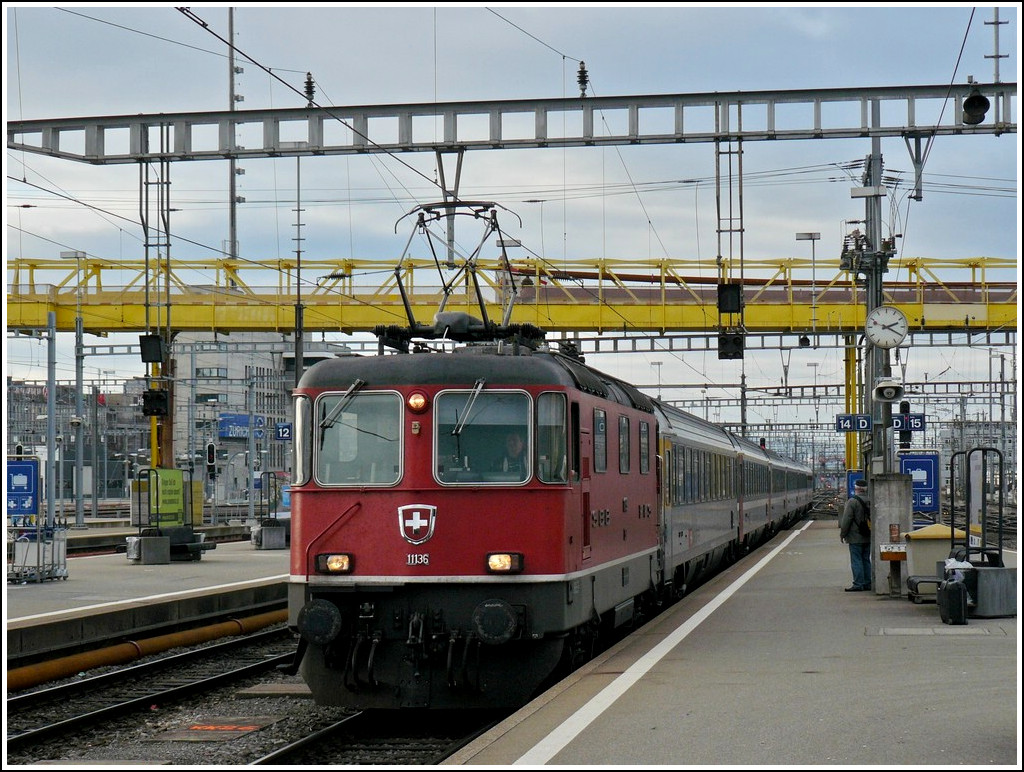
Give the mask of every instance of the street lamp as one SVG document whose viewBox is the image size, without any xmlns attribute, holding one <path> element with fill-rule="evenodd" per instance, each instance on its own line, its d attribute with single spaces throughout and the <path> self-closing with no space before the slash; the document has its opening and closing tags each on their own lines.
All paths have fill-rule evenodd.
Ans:
<svg viewBox="0 0 1024 772">
<path fill-rule="evenodd" d="M 58 487 L 57 494 L 54 499 L 58 505 L 60 513 L 59 520 L 63 523 L 64 513 L 64 472 L 63 468 L 64 462 L 64 453 L 62 452 L 63 442 L 63 436 L 58 434 L 55 438 L 55 458 L 58 464 Z"/>
<path fill-rule="evenodd" d="M 817 347 L 816 326 L 817 293 L 816 290 L 816 267 L 815 253 L 816 241 L 820 239 L 820 232 L 799 232 L 795 234 L 796 241 L 811 241 L 812 245 L 812 290 L 811 313 L 812 334 L 815 334 L 815 347 Z"/>
<path fill-rule="evenodd" d="M 814 402 L 814 408 L 815 418 L 811 433 L 812 456 L 811 460 L 812 474 L 812 490 L 816 489 L 816 483 L 817 475 L 815 470 L 816 458 L 815 436 L 819 419 L 819 410 L 817 396 L 817 369 L 820 363 L 816 362 L 808 362 L 807 366 L 814 368 L 813 372 L 814 384 L 812 395 Z"/>
<path fill-rule="evenodd" d="M 657 368 L 657 373 L 658 393 L 657 395 L 658 399 L 662 399 L 661 388 L 661 368 L 663 363 L 660 361 L 652 361 L 651 365 Z"/>
</svg>

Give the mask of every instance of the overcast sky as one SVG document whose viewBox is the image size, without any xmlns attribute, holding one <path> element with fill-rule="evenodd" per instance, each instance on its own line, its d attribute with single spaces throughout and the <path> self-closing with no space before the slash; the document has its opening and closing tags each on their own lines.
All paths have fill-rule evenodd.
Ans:
<svg viewBox="0 0 1024 772">
<path fill-rule="evenodd" d="M 579 62 L 586 61 L 591 96 L 958 84 L 976 80 L 1019 82 L 1018 4 L 1000 6 L 997 28 L 992 6 L 781 5 L 691 6 L 686 4 L 541 6 L 533 4 L 461 5 L 282 6 L 245 4 L 234 11 L 240 109 L 301 107 L 305 73 L 314 75 L 319 105 L 575 97 Z M 713 144 L 471 153 L 465 158 L 461 194 L 498 202 L 523 218 L 505 223 L 533 252 L 551 258 L 700 258 L 712 272 L 716 253 Z M 43 6 L 8 3 L 4 8 L 6 115 L 13 120 L 228 109 L 227 6 L 190 5 L 207 29 L 172 6 Z M 903 139 L 882 140 L 885 172 L 904 181 L 888 201 L 886 231 L 901 233 L 900 255 L 934 258 L 1019 257 L 1019 135 L 937 138 L 927 160 L 923 201 L 907 198 L 913 168 Z M 120 218 L 138 219 L 138 184 L 136 167 L 93 166 L 9 151 L 5 156 L 5 255 L 50 258 L 70 249 L 105 258 L 141 259 L 141 230 Z M 835 275 L 846 221 L 864 218 L 864 202 L 849 198 L 859 179 L 840 168 L 872 152 L 867 139 L 745 143 L 745 258 L 808 257 L 809 244 L 793 239 L 797 231 L 818 231 L 818 277 Z M 434 155 L 422 152 L 401 158 L 332 156 L 302 162 L 303 256 L 397 259 L 409 233 L 394 223 L 416 203 L 438 200 Z M 238 231 L 241 256 L 264 260 L 294 255 L 295 160 L 256 159 L 240 163 Z M 205 161 L 173 166 L 175 256 L 211 259 L 228 237 L 227 162 Z M 657 359 L 663 383 L 737 382 L 742 366 L 751 385 L 780 384 L 785 354 L 750 351 L 743 363 L 654 354 L 623 361 L 589 359 L 593 365 L 640 383 L 654 383 Z M 944 370 L 943 381 L 988 377 L 988 352 L 908 351 L 908 381 Z M 788 363 L 790 383 L 842 382 L 842 354 L 833 350 L 795 351 Z M 45 379 L 46 349 L 43 343 L 8 340 L 6 372 L 20 378 Z M 127 376 L 145 374 L 137 360 L 88 361 L 88 377 L 112 368 Z M 75 378 L 71 341 L 61 335 L 58 381 Z M 57 192 L 91 203 L 102 213 L 58 199 Z M 86 336 L 86 346 L 109 342 Z"/>
</svg>

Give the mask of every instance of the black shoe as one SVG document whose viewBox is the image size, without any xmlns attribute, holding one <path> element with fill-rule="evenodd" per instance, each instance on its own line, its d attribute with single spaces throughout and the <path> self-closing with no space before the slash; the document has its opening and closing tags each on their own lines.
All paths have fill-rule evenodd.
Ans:
<svg viewBox="0 0 1024 772">
<path fill-rule="evenodd" d="M 855 592 L 864 591 L 865 588 L 863 588 L 856 586 L 852 586 L 844 589 L 845 592 Z"/>
</svg>

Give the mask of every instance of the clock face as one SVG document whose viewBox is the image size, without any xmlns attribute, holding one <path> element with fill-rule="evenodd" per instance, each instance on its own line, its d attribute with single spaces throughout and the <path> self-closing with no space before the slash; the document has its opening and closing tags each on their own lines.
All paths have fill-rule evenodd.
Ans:
<svg viewBox="0 0 1024 772">
<path fill-rule="evenodd" d="M 888 306 L 878 306 L 867 317 L 865 328 L 865 332 L 869 340 L 875 345 L 882 348 L 892 348 L 899 345 L 905 338 L 909 330 L 907 318 L 899 309 Z"/>
</svg>

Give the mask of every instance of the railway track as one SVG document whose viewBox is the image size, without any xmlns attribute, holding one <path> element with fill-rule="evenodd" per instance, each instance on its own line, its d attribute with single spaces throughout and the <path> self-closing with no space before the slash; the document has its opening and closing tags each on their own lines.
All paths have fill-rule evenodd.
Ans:
<svg viewBox="0 0 1024 772">
<path fill-rule="evenodd" d="M 151 661 L 10 696 L 7 701 L 7 759 L 10 764 L 115 762 L 190 764 L 197 762 L 264 765 L 307 764 L 376 764 L 435 765 L 506 716 L 465 711 L 409 717 L 396 722 L 393 715 L 378 715 L 315 706 L 302 685 L 276 690 L 284 676 L 279 666 L 291 662 L 295 644 L 287 630 L 278 629 L 166 656 Z M 227 730 L 237 730 L 228 742 L 200 742 Z"/>
<path fill-rule="evenodd" d="M 426 711 L 414 716 L 403 715 L 400 722 L 396 722 L 393 716 L 363 712 L 355 713 L 315 733 L 297 739 L 250 763 L 254 765 L 280 766 L 341 764 L 350 765 L 436 765 L 506 717 L 509 713 L 488 714 L 477 711 Z"/>
<path fill-rule="evenodd" d="M 66 738 L 81 729 L 131 713 L 149 710 L 153 705 L 164 705 L 263 673 L 291 660 L 296 645 L 287 629 L 278 628 L 163 657 L 129 667 L 121 667 L 87 678 L 78 678 L 53 686 L 8 697 L 6 704 L 6 739 L 8 752 L 18 752 L 46 742 Z"/>
</svg>

